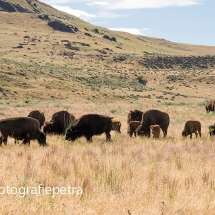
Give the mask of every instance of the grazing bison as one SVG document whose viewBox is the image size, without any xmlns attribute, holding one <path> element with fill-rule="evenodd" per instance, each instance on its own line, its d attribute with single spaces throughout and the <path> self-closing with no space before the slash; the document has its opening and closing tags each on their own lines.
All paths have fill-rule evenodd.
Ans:
<svg viewBox="0 0 215 215">
<path fill-rule="evenodd" d="M 190 120 L 186 122 L 184 128 L 184 130 L 182 132 L 182 136 L 186 137 L 186 136 L 190 135 L 190 139 L 192 139 L 192 133 L 196 133 L 195 134 L 197 138 L 198 132 L 200 137 L 201 137 L 201 123 L 198 121 L 194 121 Z"/>
<path fill-rule="evenodd" d="M 213 100 L 211 100 L 205 103 L 206 112 L 209 113 L 211 111 L 215 112 L 214 111 L 215 105 L 215 101 Z"/>
<path fill-rule="evenodd" d="M 142 111 L 138 110 L 132 110 L 134 111 L 131 110 L 128 114 L 127 119 L 127 123 L 128 125 L 130 121 L 141 121 L 143 113 Z"/>
<path fill-rule="evenodd" d="M 209 132 L 210 136 L 214 136 L 215 134 L 215 123 L 214 125 L 210 125 L 209 128 Z"/>
<path fill-rule="evenodd" d="M 127 132 L 131 138 L 134 133 L 135 138 L 136 136 L 136 130 L 140 125 L 140 121 L 130 121 L 128 125 Z"/>
<path fill-rule="evenodd" d="M 60 134 L 65 134 L 65 130 L 67 129 L 70 124 L 74 124 L 76 120 L 75 121 L 75 117 L 66 111 L 61 111 L 54 113 L 50 122 L 45 122 L 45 124 L 43 128 L 44 133 L 49 134 L 57 134 L 62 135 Z"/>
<path fill-rule="evenodd" d="M 110 132 L 112 127 L 112 123 L 111 119 L 113 118 L 107 116 L 95 114 L 88 114 L 81 116 L 75 125 L 70 125 L 66 131 L 66 135 L 64 139 L 73 141 L 80 137 L 84 136 L 87 140 L 88 142 L 90 141 L 91 143 L 92 139 L 92 136 L 97 135 L 104 133 L 106 134 L 106 141 L 110 141 L 111 139 L 111 137 Z"/>
<path fill-rule="evenodd" d="M 33 110 L 35 111 L 31 111 L 28 115 L 28 117 L 30 117 L 38 120 L 40 125 L 40 129 L 42 127 L 45 121 L 45 118 L 44 113 L 38 110 Z"/>
<path fill-rule="evenodd" d="M 35 139 L 38 140 L 39 144 L 44 146 L 47 145 L 46 142 L 46 137 L 45 135 L 40 129 L 38 120 L 28 117 L 17 117 L 15 118 L 9 118 L 0 120 L 0 131 L 1 135 L 0 140 L 0 145 L 2 145 L 2 141 L 6 146 L 7 142 L 8 136 L 12 137 L 16 140 L 22 140 L 25 145 L 26 143 L 30 144 L 30 141 Z"/>
<path fill-rule="evenodd" d="M 158 125 L 151 125 L 150 127 L 151 133 L 152 131 L 153 137 L 154 139 L 158 139 L 160 135 L 160 126 Z"/>
<path fill-rule="evenodd" d="M 121 130 L 121 122 L 117 120 L 113 120 L 112 118 L 112 126 L 111 130 L 116 131 L 116 132 L 121 133 L 120 128 Z"/>
<path fill-rule="evenodd" d="M 153 109 L 145 112 L 142 117 L 141 124 L 137 129 L 136 131 L 139 136 L 146 136 L 150 137 L 150 126 L 155 124 L 159 125 L 163 132 L 164 138 L 167 134 L 167 130 L 169 125 L 170 120 L 169 115 L 165 112 L 163 112 L 159 110 L 153 110 Z"/>
</svg>

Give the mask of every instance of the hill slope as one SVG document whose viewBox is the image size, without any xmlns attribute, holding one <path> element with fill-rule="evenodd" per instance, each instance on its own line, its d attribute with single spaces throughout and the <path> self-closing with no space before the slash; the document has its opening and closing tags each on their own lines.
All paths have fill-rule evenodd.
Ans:
<svg viewBox="0 0 215 215">
<path fill-rule="evenodd" d="M 92 25 L 74 16 L 64 13 L 36 0 L 28 1 L 20 0 L 18 5 L 15 0 L 0 1 L 0 38 L 0 61 L 1 81 L 0 94 L 2 98 L 10 98 L 25 99 L 29 98 L 40 99 L 73 99 L 78 101 L 83 100 L 104 100 L 109 101 L 122 99 L 132 100 L 164 100 L 168 101 L 183 100 L 186 96 L 196 100 L 210 97 L 210 87 L 213 83 L 215 58 L 215 48 L 211 47 L 174 43 L 162 39 L 133 35 L 123 32 L 118 32 Z M 193 90 L 202 92 L 197 96 L 192 95 Z M 201 87 L 209 89 L 203 91 Z"/>
</svg>

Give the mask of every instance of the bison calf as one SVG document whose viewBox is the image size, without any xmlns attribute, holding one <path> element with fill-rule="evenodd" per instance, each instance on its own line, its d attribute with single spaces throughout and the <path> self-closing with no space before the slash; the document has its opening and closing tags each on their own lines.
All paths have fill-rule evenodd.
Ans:
<svg viewBox="0 0 215 215">
<path fill-rule="evenodd" d="M 151 133 L 152 131 L 153 137 L 154 139 L 158 139 L 160 135 L 160 126 L 158 125 L 151 125 L 150 127 Z"/>
<path fill-rule="evenodd" d="M 112 126 L 111 130 L 116 131 L 116 132 L 121 133 L 120 128 L 121 130 L 121 122 L 117 120 L 113 120 L 112 118 Z"/>
<path fill-rule="evenodd" d="M 199 133 L 200 138 L 201 136 L 201 123 L 198 121 L 194 121 L 190 120 L 186 122 L 184 128 L 184 130 L 182 132 L 182 136 L 186 137 L 186 136 L 190 135 L 190 139 L 192 139 L 192 133 L 195 133 L 196 137 L 197 137 Z"/>
<path fill-rule="evenodd" d="M 131 138 L 134 133 L 135 138 L 136 136 L 136 130 L 140 125 L 141 124 L 140 121 L 130 121 L 128 125 L 127 132 Z"/>
</svg>

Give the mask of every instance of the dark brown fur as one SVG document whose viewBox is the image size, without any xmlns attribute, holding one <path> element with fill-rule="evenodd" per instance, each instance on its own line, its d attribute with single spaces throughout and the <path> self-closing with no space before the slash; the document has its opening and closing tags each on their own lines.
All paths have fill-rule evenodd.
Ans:
<svg viewBox="0 0 215 215">
<path fill-rule="evenodd" d="M 86 114 L 79 118 L 78 122 L 74 125 L 70 125 L 68 129 L 66 131 L 66 135 L 65 139 L 73 141 L 80 137 L 84 136 L 87 140 L 88 141 L 92 141 L 92 136 L 96 135 L 100 135 L 103 133 L 107 134 L 106 135 L 106 141 L 110 141 L 111 139 L 111 137 L 110 132 L 112 127 L 112 123 L 111 119 L 113 118 L 107 116 L 95 114 Z"/>
<path fill-rule="evenodd" d="M 210 125 L 209 128 L 209 132 L 210 136 L 214 136 L 215 134 L 215 123 L 214 125 Z"/>
<path fill-rule="evenodd" d="M 139 121 L 130 121 L 128 125 L 127 132 L 128 133 L 131 138 L 134 133 L 135 138 L 136 136 L 136 130 L 138 127 L 139 125 L 140 127 L 141 122 Z"/>
<path fill-rule="evenodd" d="M 0 143 L 1 146 L 2 142 L 6 145 L 7 143 L 8 136 L 12 137 L 16 140 L 22 140 L 25 145 L 26 143 L 30 144 L 30 140 L 32 140 L 37 139 L 40 145 L 47 145 L 46 142 L 46 137 L 45 135 L 40 129 L 38 120 L 28 117 L 18 117 L 14 118 L 9 118 L 0 120 L 0 132 L 1 134 Z"/>
<path fill-rule="evenodd" d="M 38 120 L 40 125 L 40 129 L 42 127 L 45 121 L 45 118 L 44 113 L 38 110 L 33 110 L 35 111 L 31 111 L 28 115 L 28 117 L 30 117 Z"/>
<path fill-rule="evenodd" d="M 132 110 L 134 111 L 131 110 L 128 114 L 127 119 L 127 123 L 128 125 L 130 121 L 141 121 L 142 119 L 143 112 L 139 110 Z"/>
<path fill-rule="evenodd" d="M 153 109 L 145 112 L 142 117 L 141 124 L 137 129 L 136 131 L 138 135 L 142 136 L 146 136 L 150 137 L 150 126 L 155 124 L 159 125 L 163 132 L 164 138 L 167 134 L 167 132 L 170 120 L 169 115 L 165 112 L 163 112 L 159 110 L 153 110 Z"/>
<path fill-rule="evenodd" d="M 209 111 L 214 112 L 215 105 L 215 101 L 213 100 L 211 100 L 205 103 L 206 112 L 208 113 L 211 112 Z"/>
<path fill-rule="evenodd" d="M 65 133 L 65 131 L 68 127 L 71 124 L 75 124 L 76 121 L 74 116 L 66 111 L 61 111 L 54 113 L 52 117 L 51 121 L 47 122 L 45 122 L 45 124 L 43 128 L 44 133 L 49 134 L 57 134 L 61 135 Z"/>
<path fill-rule="evenodd" d="M 186 136 L 190 135 L 190 139 L 192 139 L 192 133 L 195 133 L 196 137 L 197 137 L 199 133 L 200 138 L 201 136 L 201 123 L 198 121 L 194 121 L 190 120 L 186 122 L 184 128 L 184 130 L 182 132 L 182 136 L 186 137 Z"/>
</svg>

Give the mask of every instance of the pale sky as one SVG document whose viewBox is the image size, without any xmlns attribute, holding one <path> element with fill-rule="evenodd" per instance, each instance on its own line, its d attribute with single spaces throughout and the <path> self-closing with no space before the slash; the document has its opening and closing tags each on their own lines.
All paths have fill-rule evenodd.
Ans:
<svg viewBox="0 0 215 215">
<path fill-rule="evenodd" d="M 142 35 L 169 40 L 169 41 L 182 43 L 215 46 L 215 0 L 101 0 L 103 1 L 95 0 L 41 0 L 41 1 L 50 5 L 59 10 L 69 13 L 82 19 L 93 25 L 107 28 L 111 30 L 116 30 L 128 32 L 133 34 Z"/>
</svg>

